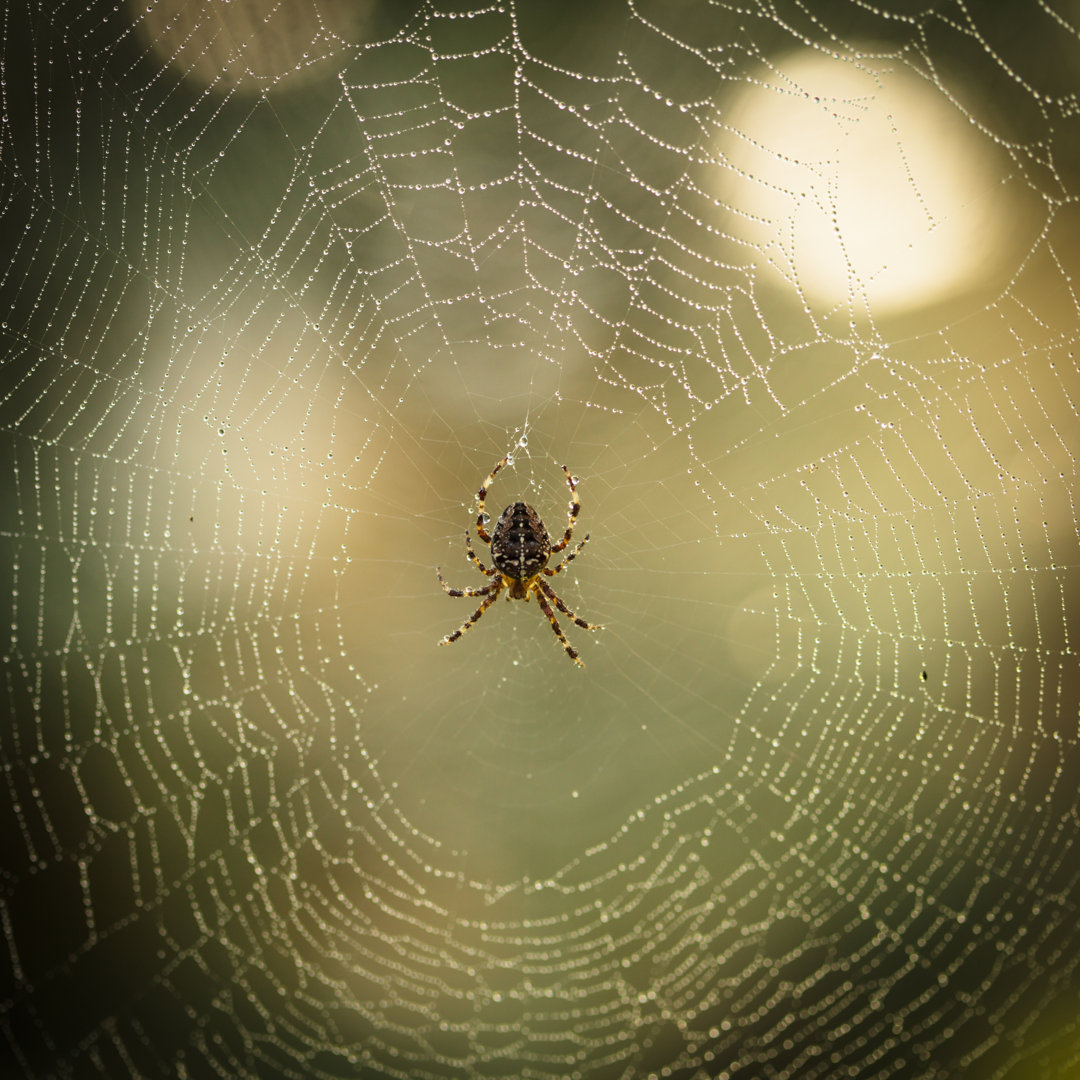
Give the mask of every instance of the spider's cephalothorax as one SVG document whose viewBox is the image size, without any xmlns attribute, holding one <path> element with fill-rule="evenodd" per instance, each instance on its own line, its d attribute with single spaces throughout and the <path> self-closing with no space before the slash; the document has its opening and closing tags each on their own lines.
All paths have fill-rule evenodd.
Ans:
<svg viewBox="0 0 1080 1080">
<path fill-rule="evenodd" d="M 573 561 L 589 539 L 588 534 L 563 561 L 554 567 L 547 566 L 552 555 L 566 548 L 571 540 L 574 524 L 580 508 L 575 479 L 563 465 L 571 496 L 567 527 L 562 538 L 554 545 L 536 510 L 524 502 L 516 502 L 507 507 L 499 517 L 490 536 L 485 527 L 485 502 L 487 491 L 499 470 L 510 460 L 506 456 L 495 467 L 478 492 L 477 534 L 489 545 L 493 567 L 485 567 L 473 551 L 470 535 L 466 532 L 466 554 L 483 573 L 494 580 L 488 586 L 478 589 L 454 589 L 448 585 L 437 567 L 437 575 L 444 590 L 451 596 L 484 597 L 483 603 L 458 630 L 444 638 L 439 644 L 449 644 L 456 640 L 476 622 L 505 589 L 509 598 L 527 600 L 534 594 L 560 642 L 572 660 L 580 666 L 584 666 L 562 632 L 551 604 L 583 629 L 601 629 L 578 617 L 568 608 L 543 577 L 554 576 Z"/>
<path fill-rule="evenodd" d="M 526 503 L 518 502 L 506 508 L 497 521 L 493 530 L 490 548 L 492 560 L 498 571 L 508 580 L 509 596 L 515 599 L 527 599 L 526 582 L 541 572 L 547 565 L 552 549 L 548 533 L 536 511 Z"/>
</svg>

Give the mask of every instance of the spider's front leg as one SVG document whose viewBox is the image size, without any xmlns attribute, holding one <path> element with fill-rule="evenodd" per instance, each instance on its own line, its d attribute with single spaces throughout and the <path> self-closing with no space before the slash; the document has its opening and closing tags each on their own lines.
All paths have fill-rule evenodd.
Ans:
<svg viewBox="0 0 1080 1080">
<path fill-rule="evenodd" d="M 551 547 L 551 555 L 564 549 L 570 541 L 575 523 L 580 509 L 580 501 L 576 489 L 576 480 L 565 465 L 562 466 L 570 491 L 571 499 L 568 511 L 568 523 L 564 534 L 560 541 Z"/>
<path fill-rule="evenodd" d="M 501 468 L 505 466 L 510 458 L 508 454 L 496 465 L 479 490 L 478 495 L 478 505 L 477 528 L 478 535 L 483 542 L 490 544 L 491 538 L 484 527 L 485 503 L 487 492 Z"/>
<path fill-rule="evenodd" d="M 491 577 L 496 571 L 488 568 L 480 561 L 472 547 L 470 534 L 467 530 L 465 534 L 466 542 L 466 551 L 469 558 L 478 568 L 481 572 Z"/>
</svg>

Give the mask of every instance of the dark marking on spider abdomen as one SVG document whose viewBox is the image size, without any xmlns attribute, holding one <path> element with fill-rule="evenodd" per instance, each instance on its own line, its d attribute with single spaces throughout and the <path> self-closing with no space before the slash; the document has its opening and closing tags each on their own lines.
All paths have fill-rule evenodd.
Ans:
<svg viewBox="0 0 1080 1080">
<path fill-rule="evenodd" d="M 518 502 L 506 508 L 498 519 L 493 530 L 490 551 L 495 567 L 509 579 L 526 580 L 540 573 L 548 563 L 551 552 L 551 540 L 537 512 L 526 503 Z"/>
</svg>

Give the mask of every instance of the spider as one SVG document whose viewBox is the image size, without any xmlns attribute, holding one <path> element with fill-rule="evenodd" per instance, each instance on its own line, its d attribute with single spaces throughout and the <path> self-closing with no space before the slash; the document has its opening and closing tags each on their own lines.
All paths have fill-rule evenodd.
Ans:
<svg viewBox="0 0 1080 1080">
<path fill-rule="evenodd" d="M 450 587 L 437 566 L 437 576 L 445 592 L 454 597 L 485 597 L 481 605 L 460 628 L 441 640 L 440 645 L 450 645 L 472 627 L 505 589 L 508 599 L 527 600 L 533 593 L 570 659 L 580 667 L 584 665 L 562 631 L 551 604 L 583 629 L 595 630 L 603 627 L 587 623 L 568 608 L 541 575 L 554 576 L 573 561 L 589 539 L 588 534 L 563 561 L 551 568 L 547 564 L 550 557 L 568 546 L 580 507 L 575 479 L 563 465 L 571 495 L 567 526 L 563 537 L 554 545 L 536 510 L 520 500 L 507 507 L 496 522 L 490 536 L 485 528 L 485 501 L 488 489 L 498 473 L 510 461 L 507 455 L 496 465 L 478 492 L 478 512 L 476 530 L 481 540 L 490 545 L 492 568 L 486 568 L 474 552 L 468 530 L 465 535 L 467 557 L 487 576 L 495 580 L 484 588 L 457 589 Z"/>
</svg>

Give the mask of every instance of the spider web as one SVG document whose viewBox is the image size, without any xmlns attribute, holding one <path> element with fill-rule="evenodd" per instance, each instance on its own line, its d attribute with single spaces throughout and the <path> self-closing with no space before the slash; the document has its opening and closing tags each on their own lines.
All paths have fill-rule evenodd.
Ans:
<svg viewBox="0 0 1080 1080">
<path fill-rule="evenodd" d="M 321 0 L 83 4 L 11 0 L 3 5 L 2 95 L 3 595 L 11 597 L 4 662 L 0 1028 L 5 1075 L 64 1077 L 1067 1077 L 1080 1070 L 1077 551 L 1078 32 L 1067 4 L 784 2 L 366 4 Z M 474 607 L 439 590 L 435 565 L 459 588 L 484 584 L 463 550 L 478 484 L 507 452 L 488 509 L 528 500 L 558 536 L 567 507 L 563 463 L 579 478 L 586 549 L 554 582 L 567 605 L 604 630 L 564 626 L 587 668 L 570 664 L 535 603 L 498 603 L 450 649 L 436 646 Z"/>
</svg>

